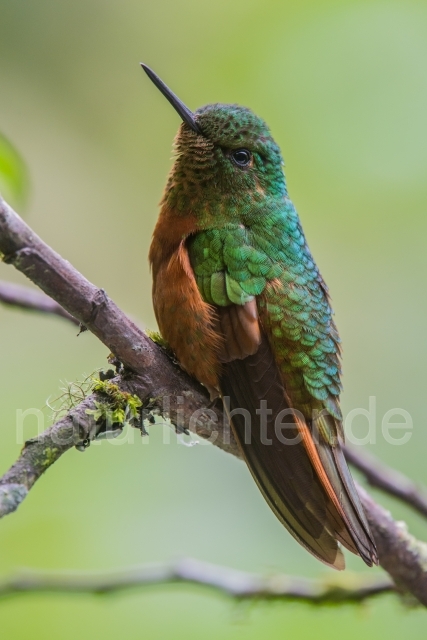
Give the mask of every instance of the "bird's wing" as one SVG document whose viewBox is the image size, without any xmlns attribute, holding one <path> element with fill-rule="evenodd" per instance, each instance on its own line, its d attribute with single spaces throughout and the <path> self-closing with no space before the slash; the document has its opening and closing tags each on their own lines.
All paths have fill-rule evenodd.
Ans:
<svg viewBox="0 0 427 640">
<path fill-rule="evenodd" d="M 376 561 L 375 547 L 370 536 L 366 520 L 339 444 L 333 447 L 325 443 L 321 437 L 316 438 L 308 424 L 295 416 L 287 401 L 281 376 L 266 336 L 262 333 L 262 341 L 256 353 L 224 364 L 220 384 L 223 397 L 229 398 L 227 406 L 233 431 L 252 474 L 268 503 L 277 516 L 297 540 L 314 555 L 325 563 L 340 569 L 344 567 L 344 560 L 337 544 L 337 540 L 351 551 L 361 556 L 369 566 Z M 261 412 L 262 400 L 268 412 Z"/>
<path fill-rule="evenodd" d="M 316 425 L 291 411 L 281 369 L 273 352 L 271 336 L 259 319 L 259 301 L 269 282 L 278 277 L 278 268 L 264 252 L 248 243 L 246 231 L 239 227 L 198 233 L 189 243 L 189 254 L 197 285 L 204 301 L 214 306 L 217 312 L 217 330 L 221 335 L 223 345 L 219 352 L 222 368 L 220 387 L 233 430 L 249 468 L 264 496 L 277 516 L 299 542 L 320 560 L 339 569 L 344 568 L 344 559 L 336 541 L 361 556 L 369 566 L 376 561 L 375 546 L 371 538 L 365 516 L 338 441 L 332 446 L 316 431 Z M 260 412 L 263 402 L 268 411 L 263 416 Z"/>
</svg>

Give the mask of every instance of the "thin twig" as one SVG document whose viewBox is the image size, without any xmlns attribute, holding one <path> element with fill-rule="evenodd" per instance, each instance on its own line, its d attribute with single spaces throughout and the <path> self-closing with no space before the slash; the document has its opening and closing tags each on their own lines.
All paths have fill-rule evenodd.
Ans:
<svg viewBox="0 0 427 640">
<path fill-rule="evenodd" d="M 181 430 L 187 427 L 201 437 L 210 439 L 212 443 L 238 456 L 238 450 L 221 409 L 218 405 L 207 408 L 209 400 L 205 389 L 184 373 L 176 363 L 171 360 L 163 349 L 154 343 L 128 319 L 122 311 L 108 298 L 103 290 L 98 289 L 37 237 L 13 210 L 0 199 L 0 249 L 6 262 L 14 265 L 96 335 L 127 367 L 138 374 L 133 376 L 126 371 L 114 381 L 121 389 L 136 395 L 148 409 L 167 417 Z M 20 457 L 9 472 L 0 479 L 0 513 L 8 513 L 18 506 L 23 497 L 19 492 L 27 491 L 48 466 L 82 437 L 90 441 L 96 436 L 96 426 L 86 412 L 95 404 L 96 396 L 90 396 L 66 417 L 37 439 L 26 446 Z M 427 546 L 414 538 L 362 490 L 361 497 L 378 548 L 380 563 L 388 572 L 399 588 L 413 594 L 421 603 L 427 606 Z M 69 420 L 67 441 L 50 453 L 53 440 L 50 433 Z"/>
<path fill-rule="evenodd" d="M 370 485 L 377 488 L 397 498 L 416 509 L 420 514 L 427 517 L 427 490 L 418 486 L 405 475 L 387 466 L 374 456 L 364 451 L 357 451 L 353 448 L 345 447 L 345 455 L 348 462 L 362 473 Z"/>
<path fill-rule="evenodd" d="M 20 285 L 4 281 L 0 281 L 0 302 L 6 305 L 41 313 L 55 315 L 67 320 L 75 325 L 79 326 L 79 321 L 72 316 L 50 297 L 36 290 Z"/>
<path fill-rule="evenodd" d="M 50 573 L 34 571 L 26 571 L 0 582 L 0 597 L 9 597 L 30 592 L 81 593 L 108 594 L 141 587 L 182 583 L 205 586 L 231 598 L 262 601 L 271 600 L 306 602 L 315 605 L 331 604 L 360 603 L 377 596 L 396 592 L 394 585 L 387 576 L 376 577 L 349 575 L 336 579 L 314 580 L 288 576 L 281 574 L 264 576 L 236 570 L 191 559 L 184 559 L 171 564 L 152 564 L 120 572 L 92 574 L 78 572 L 62 573 Z"/>
</svg>

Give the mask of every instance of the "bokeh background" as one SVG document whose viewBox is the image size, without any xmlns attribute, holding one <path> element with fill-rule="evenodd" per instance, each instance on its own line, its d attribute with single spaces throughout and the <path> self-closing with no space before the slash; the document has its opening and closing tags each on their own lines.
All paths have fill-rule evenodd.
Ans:
<svg viewBox="0 0 427 640">
<path fill-rule="evenodd" d="M 411 441 L 404 446 L 390 446 L 378 430 L 374 453 L 420 482 L 426 482 L 427 283 L 427 1 L 357 0 L 0 0 L 0 131 L 17 146 L 27 165 L 30 178 L 28 204 L 14 202 L 39 234 L 143 325 L 154 328 L 147 254 L 161 193 L 171 161 L 171 143 L 180 120 L 138 67 L 141 60 L 151 65 L 192 108 L 214 101 L 247 104 L 267 120 L 284 153 L 290 193 L 300 213 L 309 243 L 330 289 L 344 346 L 344 411 L 368 406 L 368 396 L 376 396 L 378 428 L 385 411 L 398 407 L 410 412 L 414 426 Z M 212 447 L 162 443 L 161 429 L 153 426 L 148 444 L 104 442 L 82 453 L 72 450 L 41 479 L 17 513 L 0 522 L 0 576 L 20 568 L 102 570 L 189 556 L 246 570 L 326 577 L 333 575 L 292 540 L 268 509 L 243 464 Z M 237 639 L 268 638 L 369 639 L 426 638 L 426 617 L 422 610 L 407 610 L 393 597 L 385 597 L 362 607 L 314 608 L 297 604 L 236 605 L 226 598 L 195 587 L 157 587 L 112 597 L 48 595 L 27 596 L 0 602 L 0 634 L 9 640 L 59 638 L 212 638 Z M 5 471 L 18 454 L 15 411 L 44 407 L 47 398 L 57 396 L 63 380 L 73 381 L 106 364 L 107 350 L 88 332 L 76 339 L 75 330 L 62 321 L 0 308 L 0 469 Z M 427 539 L 426 523 L 401 505 L 377 493 L 377 497 L 421 539 Z M 12 268 L 0 263 L 0 278 L 25 282 Z M 357 558 L 347 557 L 350 571 L 367 571 Z M 36 420 L 26 419 L 25 437 L 36 433 Z M 354 433 L 366 434 L 366 420 L 356 419 Z"/>
</svg>

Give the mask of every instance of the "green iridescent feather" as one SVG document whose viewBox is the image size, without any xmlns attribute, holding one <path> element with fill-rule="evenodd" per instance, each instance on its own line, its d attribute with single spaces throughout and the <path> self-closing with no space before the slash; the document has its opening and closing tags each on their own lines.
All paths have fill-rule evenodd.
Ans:
<svg viewBox="0 0 427 640">
<path fill-rule="evenodd" d="M 270 210 L 268 220 L 259 212 L 256 222 L 247 227 L 244 215 L 241 225 L 231 224 L 199 233 L 189 241 L 189 253 L 198 286 L 205 300 L 211 304 L 221 306 L 244 303 L 256 297 L 260 315 L 286 382 L 286 388 L 295 408 L 309 418 L 315 409 L 325 408 L 338 420 L 342 420 L 337 401 L 340 391 L 339 337 L 333 320 L 325 286 L 304 239 L 295 209 L 289 199 L 284 199 L 274 212 Z M 274 286 L 269 285 L 274 280 Z"/>
<path fill-rule="evenodd" d="M 288 196 L 281 154 L 265 123 L 248 109 L 234 105 L 216 104 L 201 108 L 196 113 L 196 119 L 206 136 L 201 144 L 200 137 L 182 127 L 176 147 L 176 160 L 164 196 L 165 203 L 184 215 L 191 211 L 196 218 L 199 231 L 187 241 L 190 258 L 200 292 L 205 301 L 219 306 L 240 305 L 256 297 L 260 316 L 286 384 L 286 389 L 293 406 L 307 418 L 325 408 L 334 418 L 340 431 L 341 414 L 338 401 L 340 390 L 339 337 L 333 320 L 326 287 L 308 248 L 297 213 Z M 250 148 L 253 163 L 250 172 L 234 167 L 229 154 L 236 148 Z M 327 432 L 331 425 L 326 421 L 322 428 Z"/>
</svg>

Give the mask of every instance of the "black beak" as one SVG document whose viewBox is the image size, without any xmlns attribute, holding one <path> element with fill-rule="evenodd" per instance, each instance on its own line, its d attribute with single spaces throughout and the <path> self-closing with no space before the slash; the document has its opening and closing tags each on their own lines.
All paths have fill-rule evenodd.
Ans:
<svg viewBox="0 0 427 640">
<path fill-rule="evenodd" d="M 192 130 L 199 134 L 202 134 L 200 127 L 197 124 L 195 120 L 194 115 L 188 108 L 167 86 L 148 66 L 141 62 L 141 66 L 155 85 L 171 104 L 180 116 L 184 122 L 188 124 Z"/>
</svg>

